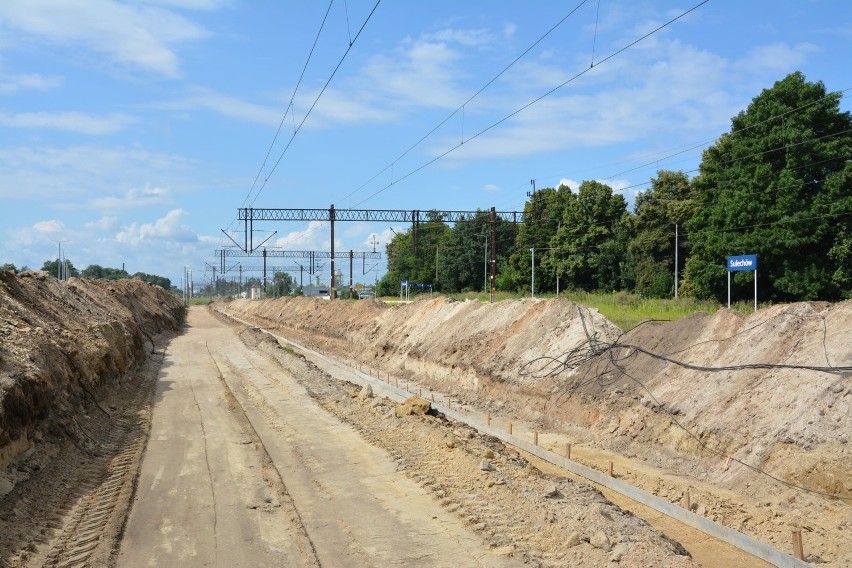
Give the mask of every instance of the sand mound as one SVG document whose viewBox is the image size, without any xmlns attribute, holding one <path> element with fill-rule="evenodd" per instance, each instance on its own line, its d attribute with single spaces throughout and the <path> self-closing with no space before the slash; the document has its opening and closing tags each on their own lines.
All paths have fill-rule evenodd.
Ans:
<svg viewBox="0 0 852 568">
<path fill-rule="evenodd" d="M 748 368 L 755 364 L 813 367 L 852 366 L 852 300 L 840 304 L 808 303 L 775 306 L 748 316 L 726 310 L 710 315 L 700 313 L 679 321 L 643 324 L 626 334 L 595 311 L 564 300 L 522 300 L 497 303 L 459 302 L 438 298 L 390 308 L 374 301 L 338 302 L 297 298 L 258 302 L 239 300 L 223 305 L 225 311 L 342 358 L 359 361 L 449 393 L 484 409 L 505 411 L 555 431 L 569 432 L 579 441 L 650 460 L 656 464 L 741 489 L 754 482 L 754 471 L 744 466 L 717 468 L 727 455 L 791 482 L 834 495 L 852 496 L 852 454 L 848 439 L 852 430 L 852 373 L 825 372 L 806 368 Z M 732 367 L 727 370 L 697 370 L 676 362 L 701 367 Z M 648 354 L 668 356 L 669 361 Z"/>
</svg>

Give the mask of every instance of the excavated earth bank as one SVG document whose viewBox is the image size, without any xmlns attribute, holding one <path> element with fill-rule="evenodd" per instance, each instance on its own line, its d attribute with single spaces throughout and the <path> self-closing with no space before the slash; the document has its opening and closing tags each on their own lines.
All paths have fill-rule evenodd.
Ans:
<svg viewBox="0 0 852 568">
<path fill-rule="evenodd" d="M 164 338 L 180 328 L 186 312 L 181 302 L 163 289 L 137 280 L 106 281 L 73 278 L 63 283 L 43 272 L 14 273 L 0 270 L 0 565 L 62 565 L 71 560 L 100 565 L 109 554 L 112 543 L 104 536 L 109 533 L 116 538 L 123 524 L 128 491 L 132 493 L 136 470 L 146 439 L 151 397 L 159 366 Z"/>
<path fill-rule="evenodd" d="M 684 491 L 691 491 L 693 511 L 789 551 L 790 529 L 803 529 L 807 560 L 834 566 L 852 566 L 852 373 L 825 368 L 852 366 L 852 301 L 835 304 L 813 302 L 775 306 L 748 316 L 722 309 L 713 315 L 701 313 L 674 322 L 648 322 L 625 333 L 595 311 L 565 300 L 524 300 L 487 304 L 438 298 L 392 307 L 373 301 L 348 302 L 300 298 L 262 301 L 239 300 L 219 305 L 220 309 L 333 356 L 359 362 L 453 396 L 476 409 L 525 421 L 545 433 L 542 438 L 586 448 L 587 465 L 600 466 L 593 458 L 596 450 L 623 461 L 628 481 L 674 502 L 682 502 Z"/>
</svg>

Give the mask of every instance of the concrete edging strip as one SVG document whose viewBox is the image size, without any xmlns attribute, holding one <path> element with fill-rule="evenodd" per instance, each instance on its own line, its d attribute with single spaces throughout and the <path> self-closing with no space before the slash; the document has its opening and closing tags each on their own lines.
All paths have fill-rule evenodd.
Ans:
<svg viewBox="0 0 852 568">
<path fill-rule="evenodd" d="M 727 543 L 780 568 L 806 568 L 811 565 L 747 535 L 714 522 L 623 481 L 569 459 L 478 421 L 438 403 L 432 402 L 432 406 L 450 418 L 469 425 L 480 431 L 497 438 L 533 455 L 607 488 Z M 344 365 L 335 360 L 286 338 L 258 327 L 252 323 L 217 310 L 221 314 L 250 327 L 256 328 L 298 349 L 322 359 L 330 364 L 343 367 L 360 378 L 363 384 L 369 383 L 374 388 L 400 403 L 413 394 Z"/>
</svg>

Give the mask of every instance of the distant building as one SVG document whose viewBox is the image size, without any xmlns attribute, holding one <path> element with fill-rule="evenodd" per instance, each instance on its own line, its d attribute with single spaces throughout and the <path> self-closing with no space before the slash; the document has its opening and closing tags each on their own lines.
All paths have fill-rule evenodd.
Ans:
<svg viewBox="0 0 852 568">
<path fill-rule="evenodd" d="M 310 284 L 302 287 L 302 292 L 303 296 L 310 297 L 326 297 L 330 296 L 330 291 L 329 286 L 320 284 L 318 285 L 314 284 Z"/>
</svg>

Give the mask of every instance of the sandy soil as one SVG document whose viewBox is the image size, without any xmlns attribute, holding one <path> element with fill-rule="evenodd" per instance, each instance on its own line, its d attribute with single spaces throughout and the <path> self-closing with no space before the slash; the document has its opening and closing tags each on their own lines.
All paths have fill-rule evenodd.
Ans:
<svg viewBox="0 0 852 568">
<path fill-rule="evenodd" d="M 181 304 L 161 289 L 138 281 L 106 282 L 73 279 L 62 283 L 40 272 L 20 276 L 0 270 L 0 566 L 105 565 L 120 538 L 147 438 L 153 391 L 165 341 L 176 330 L 184 314 Z"/>
<path fill-rule="evenodd" d="M 480 411 L 509 420 L 526 421 L 556 448 L 572 442 L 581 461 L 600 467 L 615 458 L 633 484 L 678 503 L 689 489 L 696 512 L 790 552 L 790 530 L 803 529 L 807 559 L 832 566 L 852 566 L 852 451 L 848 442 L 852 429 L 852 374 L 805 369 L 771 368 L 699 371 L 645 355 L 631 346 L 701 367 L 744 366 L 760 363 L 822 367 L 852 366 L 852 301 L 838 304 L 810 303 L 776 306 L 749 316 L 723 310 L 712 315 L 698 314 L 680 321 L 645 324 L 625 335 L 596 312 L 565 301 L 516 301 L 489 305 L 476 302 L 453 302 L 442 298 L 389 308 L 373 301 L 352 303 L 302 299 L 258 302 L 236 301 L 223 306 L 226 311 L 329 354 L 366 365 L 453 396 Z M 550 359 L 529 363 L 542 356 L 562 359 L 575 348 L 581 350 L 580 364 L 572 368 L 561 367 Z M 623 347 L 599 350 L 618 340 Z M 587 351 L 590 346 L 601 351 L 597 356 Z"/>
<path fill-rule="evenodd" d="M 529 300 L 486 304 L 438 299 L 391 307 L 373 301 L 338 302 L 304 299 L 219 303 L 216 307 L 346 362 L 350 371 L 323 369 L 258 331 L 204 317 L 172 341 L 186 313 L 178 301 L 158 288 L 136 281 L 57 281 L 44 274 L 16 275 L 0 270 L 0 566 L 125 565 L 172 562 L 180 527 L 198 525 L 196 555 L 212 565 L 274 564 L 284 556 L 293 565 L 333 564 L 342 557 L 366 565 L 443 564 L 427 550 L 433 533 L 462 558 L 490 558 L 486 565 L 693 566 L 679 540 L 708 566 L 754 565 L 661 518 L 439 414 L 400 413 L 391 403 L 345 381 L 354 366 L 410 385 L 499 425 L 513 424 L 517 435 L 540 435 L 540 444 L 561 453 L 570 442 L 574 460 L 604 471 L 611 460 L 620 478 L 678 504 L 689 491 L 693 511 L 790 552 L 790 530 L 802 529 L 807 561 L 833 567 L 852 566 L 852 374 L 835 368 L 852 366 L 852 302 L 779 305 L 750 316 L 724 311 L 677 321 L 645 324 L 625 334 L 595 311 L 564 301 Z M 361 509 L 385 523 L 388 535 L 408 526 L 421 544 L 407 547 L 363 530 Z M 166 529 L 155 506 L 179 506 L 173 495 L 192 496 Z M 165 479 L 192 481 L 161 494 Z M 209 354 L 199 342 L 206 333 L 218 344 Z M 394 505 L 396 493 L 418 500 L 416 505 Z M 249 541 L 270 546 L 240 556 Z M 185 424 L 157 424 L 158 413 Z M 133 495 L 155 491 L 133 506 Z M 327 445 L 339 434 L 339 448 Z"/>
</svg>

